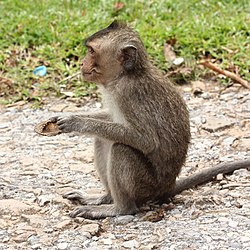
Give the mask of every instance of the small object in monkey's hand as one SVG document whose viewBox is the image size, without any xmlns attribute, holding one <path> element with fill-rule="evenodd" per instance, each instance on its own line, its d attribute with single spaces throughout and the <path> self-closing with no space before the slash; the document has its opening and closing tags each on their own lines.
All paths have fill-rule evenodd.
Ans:
<svg viewBox="0 0 250 250">
<path fill-rule="evenodd" d="M 61 133 L 61 131 L 58 126 L 56 122 L 48 120 L 46 121 L 41 122 L 35 126 L 34 131 L 39 134 L 41 135 L 48 136 L 54 136 Z"/>
</svg>

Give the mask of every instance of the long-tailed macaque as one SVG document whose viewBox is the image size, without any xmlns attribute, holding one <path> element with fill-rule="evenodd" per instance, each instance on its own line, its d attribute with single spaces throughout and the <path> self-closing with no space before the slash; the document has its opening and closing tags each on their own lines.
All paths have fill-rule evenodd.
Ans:
<svg viewBox="0 0 250 250">
<path fill-rule="evenodd" d="M 89 197 L 84 197 L 80 192 L 74 191 L 65 194 L 64 198 L 76 201 L 83 205 L 71 212 L 70 217 L 100 218 L 119 215 L 134 214 L 141 205 L 148 201 L 159 201 L 171 196 L 183 190 L 178 183 L 176 187 L 176 179 L 185 161 L 190 139 L 189 115 L 186 104 L 174 87 L 152 64 L 148 58 L 145 48 L 138 34 L 126 25 L 115 21 L 108 27 L 95 33 L 86 40 L 87 53 L 82 63 L 81 72 L 85 80 L 97 83 L 102 94 L 104 110 L 100 112 L 91 114 L 77 114 L 52 118 L 58 125 L 60 130 L 65 133 L 76 131 L 94 137 L 95 165 L 106 191 L 105 195 L 99 198 Z"/>
</svg>

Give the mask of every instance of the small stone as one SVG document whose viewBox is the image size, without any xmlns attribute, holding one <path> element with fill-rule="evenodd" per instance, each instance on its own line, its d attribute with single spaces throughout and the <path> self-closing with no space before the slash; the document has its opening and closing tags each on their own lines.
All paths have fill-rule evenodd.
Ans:
<svg viewBox="0 0 250 250">
<path fill-rule="evenodd" d="M 56 112 L 62 112 L 68 105 L 64 103 L 63 104 L 59 103 L 60 104 L 55 104 L 50 107 L 49 110 L 49 111 Z"/>
<path fill-rule="evenodd" d="M 7 159 L 0 159 L 0 164 L 2 165 L 7 163 Z"/>
<path fill-rule="evenodd" d="M 33 204 L 34 205 L 29 205 L 22 202 L 18 200 L 14 199 L 7 199 L 3 200 L 0 200 L 0 214 L 15 214 L 15 215 L 23 213 L 28 214 L 34 214 L 41 210 L 40 209 L 40 208 Z"/>
<path fill-rule="evenodd" d="M 43 227 L 45 226 L 47 222 L 45 221 L 43 216 L 35 215 L 28 215 L 22 214 L 22 216 L 21 216 L 23 220 L 28 222 L 30 226 L 37 227 Z"/>
<path fill-rule="evenodd" d="M 1 229 L 6 228 L 8 224 L 5 220 L 0 218 L 0 221 Z M 0 233 L 0 235 L 1 235 L 1 234 Z"/>
<path fill-rule="evenodd" d="M 88 163 L 84 163 L 80 162 L 79 164 L 71 164 L 69 167 L 71 171 L 78 171 L 83 173 L 84 174 L 88 174 L 94 171 L 95 171 L 94 166 L 92 166 L 92 165 Z"/>
<path fill-rule="evenodd" d="M 212 117 L 206 117 L 206 123 L 202 125 L 202 127 L 203 129 L 208 131 L 209 132 L 215 132 L 221 130 L 223 130 L 232 126 L 236 123 L 235 122 L 229 119 L 224 118 Z"/>
<path fill-rule="evenodd" d="M 32 235 L 28 238 L 28 242 L 31 243 L 29 244 L 33 246 L 34 245 L 38 244 L 39 240 L 40 239 L 36 236 L 38 235 Z"/>
<path fill-rule="evenodd" d="M 3 123 L 1 124 L 0 125 L 0 129 L 4 129 L 10 127 L 11 124 L 9 123 Z"/>
<path fill-rule="evenodd" d="M 6 236 L 8 237 L 4 237 L 2 240 L 3 243 L 5 243 L 9 242 L 10 238 L 11 237 Z"/>
<path fill-rule="evenodd" d="M 205 83 L 202 81 L 191 81 L 192 90 L 194 95 L 195 96 L 199 95 L 203 93 L 205 89 Z"/>
<path fill-rule="evenodd" d="M 216 177 L 217 181 L 222 181 L 224 177 L 223 174 L 218 174 Z"/>
<path fill-rule="evenodd" d="M 20 161 L 23 166 L 29 166 L 34 165 L 35 161 L 35 159 L 31 157 L 25 157 L 20 160 Z"/>
<path fill-rule="evenodd" d="M 80 230 L 83 232 L 88 232 L 92 235 L 94 235 L 98 233 L 100 228 L 99 224 L 85 224 L 87 225 L 82 225 Z"/>
<path fill-rule="evenodd" d="M 72 220 L 68 219 L 69 220 L 65 220 L 58 223 L 53 227 L 58 230 L 63 229 L 67 227 L 72 224 Z"/>
<path fill-rule="evenodd" d="M 113 243 L 114 242 L 110 239 L 103 239 L 102 241 L 104 245 L 112 245 Z"/>
<path fill-rule="evenodd" d="M 220 185 L 224 185 L 228 183 L 226 180 L 222 179 L 220 182 Z M 222 192 L 223 192 L 223 191 L 222 190 Z"/>
<path fill-rule="evenodd" d="M 237 169 L 239 170 L 235 170 L 234 173 L 235 176 L 244 176 L 249 175 L 249 171 L 246 169 Z"/>
<path fill-rule="evenodd" d="M 229 226 L 235 228 L 238 226 L 238 222 L 236 221 L 234 221 L 230 220 L 229 222 Z"/>
<path fill-rule="evenodd" d="M 81 224 L 84 220 L 85 222 L 85 219 L 81 217 L 76 217 L 75 219 L 74 217 L 74 222 Z"/>
<path fill-rule="evenodd" d="M 249 237 L 247 236 L 241 236 L 240 240 L 242 241 L 240 242 L 250 242 L 250 235 Z"/>
<path fill-rule="evenodd" d="M 182 65 L 180 64 L 184 63 L 184 58 L 180 57 L 177 58 L 176 57 L 173 61 L 173 64 L 177 66 Z"/>
<path fill-rule="evenodd" d="M 78 112 L 79 110 L 78 106 L 77 108 L 75 104 L 73 104 L 75 105 L 71 104 L 66 107 L 65 108 L 63 111 L 66 112 L 73 112 L 71 113 L 75 112 Z"/>
<path fill-rule="evenodd" d="M 237 242 L 233 242 L 229 244 L 230 248 L 237 249 L 242 249 L 242 247 L 241 243 Z"/>
<path fill-rule="evenodd" d="M 204 124 L 207 122 L 206 118 L 205 117 L 201 117 L 201 123 Z"/>
<path fill-rule="evenodd" d="M 210 99 L 210 97 L 209 93 L 205 92 L 203 93 L 199 96 L 206 100 Z"/>
<path fill-rule="evenodd" d="M 17 243 L 27 242 L 28 238 L 33 235 L 36 235 L 37 234 L 36 231 L 28 231 L 21 233 L 14 237 L 13 236 L 13 240 Z"/>
<path fill-rule="evenodd" d="M 98 102 L 97 101 L 96 106 L 97 108 L 101 108 L 102 107 L 102 103 Z"/>
<path fill-rule="evenodd" d="M 37 243 L 39 244 L 35 244 L 31 246 L 31 248 L 36 250 L 37 249 L 41 249 L 41 244 Z"/>
<path fill-rule="evenodd" d="M 240 139 L 238 143 L 238 147 L 243 149 L 250 150 L 250 139 L 246 138 L 241 138 L 243 139 Z"/>
<path fill-rule="evenodd" d="M 58 249 L 62 250 L 67 249 L 68 249 L 68 243 L 67 242 L 63 242 L 61 243 L 60 243 L 57 245 Z"/>
<path fill-rule="evenodd" d="M 130 241 L 126 241 L 121 245 L 124 247 L 130 249 L 137 249 L 139 245 L 139 243 L 135 240 L 128 240 Z"/>
<path fill-rule="evenodd" d="M 223 140 L 223 144 L 227 146 L 231 146 L 236 139 L 235 137 L 228 137 Z"/>
<path fill-rule="evenodd" d="M 133 221 L 135 217 L 132 215 L 127 215 L 123 216 L 118 216 L 115 220 L 117 224 L 127 224 Z"/>
<path fill-rule="evenodd" d="M 51 202 L 52 198 L 51 195 L 40 195 L 38 198 L 38 202 L 39 206 L 41 206 L 42 207 Z"/>
</svg>

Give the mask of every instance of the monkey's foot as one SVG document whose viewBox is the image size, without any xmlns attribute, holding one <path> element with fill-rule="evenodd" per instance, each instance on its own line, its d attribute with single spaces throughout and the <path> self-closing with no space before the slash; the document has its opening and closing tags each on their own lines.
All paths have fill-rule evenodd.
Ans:
<svg viewBox="0 0 250 250">
<path fill-rule="evenodd" d="M 109 194 L 104 195 L 100 197 L 85 197 L 78 191 L 70 191 L 63 195 L 63 199 L 64 198 L 71 200 L 73 202 L 83 205 L 94 205 L 107 204 L 111 204 L 113 201 L 111 195 Z"/>
<path fill-rule="evenodd" d="M 119 209 L 114 205 L 103 205 L 99 206 L 82 206 L 78 208 L 77 208 L 72 212 L 68 215 L 73 218 L 77 217 L 81 217 L 89 219 L 99 219 L 109 217 L 113 217 L 117 215 L 123 215 L 134 214 L 136 213 L 136 209 L 135 208 L 133 209 L 124 210 L 122 211 Z"/>
</svg>

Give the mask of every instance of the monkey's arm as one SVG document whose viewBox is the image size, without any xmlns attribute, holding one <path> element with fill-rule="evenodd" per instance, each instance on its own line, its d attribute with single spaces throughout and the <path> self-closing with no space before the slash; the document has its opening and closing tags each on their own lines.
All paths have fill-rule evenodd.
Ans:
<svg viewBox="0 0 250 250">
<path fill-rule="evenodd" d="M 88 113 L 85 113 L 77 115 L 78 116 L 82 118 L 82 119 L 87 118 L 102 120 L 111 121 L 111 117 L 109 113 L 108 114 L 107 110 L 100 110 L 102 111 L 98 111 L 90 113 L 86 112 Z"/>
<path fill-rule="evenodd" d="M 221 173 L 223 174 L 227 174 L 232 172 L 238 169 L 246 168 L 250 168 L 250 158 L 245 160 L 219 164 L 213 167 L 207 168 L 203 170 L 188 177 L 180 178 L 182 179 L 177 180 L 176 184 L 174 188 L 171 192 L 168 193 L 166 198 L 171 198 L 185 190 L 189 189 L 198 185 L 200 185 L 210 181 L 219 174 Z"/>
<path fill-rule="evenodd" d="M 83 120 L 83 119 L 88 118 L 102 120 L 110 121 L 112 120 L 110 114 L 106 111 L 108 110 L 99 110 L 101 111 L 91 112 L 81 113 L 77 115 L 76 116 Z M 54 122 L 55 123 L 59 120 L 60 116 L 54 116 L 49 119 L 50 122 Z"/>
<path fill-rule="evenodd" d="M 144 134 L 142 135 L 140 132 L 128 126 L 122 125 L 124 124 L 114 123 L 110 121 L 99 120 L 80 116 L 76 115 L 61 117 L 58 118 L 57 123 L 61 131 L 65 133 L 74 131 L 104 138 L 108 140 L 128 145 L 141 151 L 145 154 L 152 152 L 155 148 L 158 143 L 152 140 L 150 135 Z M 153 131 L 152 133 L 147 133 L 152 135 Z"/>
<path fill-rule="evenodd" d="M 104 109 L 99 111 L 94 112 L 90 112 L 82 113 L 77 114 L 76 116 L 82 119 L 87 118 L 103 120 L 111 121 L 112 120 L 110 114 L 107 112 L 109 111 Z M 57 116 L 55 117 L 50 118 L 55 122 L 58 120 L 59 116 Z"/>
</svg>

